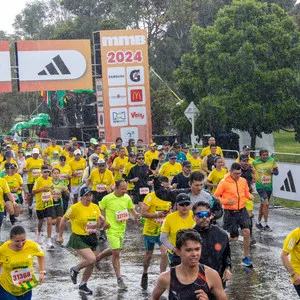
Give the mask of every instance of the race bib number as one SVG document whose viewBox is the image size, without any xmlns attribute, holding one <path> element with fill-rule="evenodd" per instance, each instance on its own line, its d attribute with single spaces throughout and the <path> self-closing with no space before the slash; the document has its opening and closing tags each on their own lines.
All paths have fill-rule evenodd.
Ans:
<svg viewBox="0 0 300 300">
<path fill-rule="evenodd" d="M 67 178 L 67 174 L 60 174 L 60 179 L 62 180 L 66 180 Z"/>
<path fill-rule="evenodd" d="M 140 195 L 144 195 L 149 194 L 150 191 L 149 188 L 145 187 L 143 188 L 141 188 L 139 189 Z"/>
<path fill-rule="evenodd" d="M 124 210 L 123 210 L 116 212 L 116 218 L 117 222 L 126 222 L 129 218 L 129 213 L 127 209 L 126 209 Z"/>
<path fill-rule="evenodd" d="M 60 198 L 61 196 L 61 192 L 58 190 L 54 190 L 52 193 L 53 199 L 56 200 Z"/>
<path fill-rule="evenodd" d="M 78 177 L 82 177 L 83 173 L 83 170 L 77 170 L 76 173 L 77 178 Z"/>
<path fill-rule="evenodd" d="M 43 192 L 42 195 L 42 202 L 49 202 L 51 199 L 51 193 L 49 192 Z"/>
<path fill-rule="evenodd" d="M 262 183 L 265 184 L 270 184 L 271 182 L 271 176 L 262 176 Z"/>
<path fill-rule="evenodd" d="M 106 190 L 106 185 L 104 184 L 100 184 L 96 185 L 96 191 L 99 193 L 105 192 Z"/>
<path fill-rule="evenodd" d="M 32 176 L 35 177 L 39 176 L 41 172 L 40 169 L 32 169 Z"/>
<path fill-rule="evenodd" d="M 97 221 L 88 221 L 86 227 L 86 231 L 85 229 L 86 233 L 90 234 L 95 233 L 96 233 L 97 229 L 96 231 L 97 227 Z"/>
<path fill-rule="evenodd" d="M 27 282 L 31 281 L 33 278 L 32 279 L 32 274 L 30 270 L 30 268 L 25 268 L 23 269 L 18 269 L 10 272 L 13 284 L 16 286 L 18 286 Z"/>
</svg>

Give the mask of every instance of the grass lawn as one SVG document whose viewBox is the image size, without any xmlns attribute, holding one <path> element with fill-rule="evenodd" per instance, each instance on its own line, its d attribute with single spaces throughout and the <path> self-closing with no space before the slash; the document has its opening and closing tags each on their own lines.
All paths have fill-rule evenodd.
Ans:
<svg viewBox="0 0 300 300">
<path fill-rule="evenodd" d="M 296 142 L 295 139 L 295 133 L 285 132 L 286 131 L 282 131 L 274 133 L 274 138 L 275 150 L 276 152 L 296 154 L 300 154 L 300 147 L 300 143 Z M 283 162 L 293 162 L 300 163 L 300 155 L 299 156 L 293 155 L 282 155 L 278 154 L 273 156 L 276 160 L 276 161 Z M 283 199 L 279 198 L 275 198 L 275 205 L 279 205 L 291 208 L 300 208 L 300 202 Z"/>
</svg>

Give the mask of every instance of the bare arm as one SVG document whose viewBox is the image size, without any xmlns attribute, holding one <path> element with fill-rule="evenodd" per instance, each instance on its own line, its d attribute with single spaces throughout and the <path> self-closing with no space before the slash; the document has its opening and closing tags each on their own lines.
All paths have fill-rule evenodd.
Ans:
<svg viewBox="0 0 300 300">
<path fill-rule="evenodd" d="M 300 285 L 300 274 L 298 274 L 296 273 L 291 265 L 289 258 L 288 259 L 289 253 L 282 251 L 281 255 L 281 259 L 283 263 L 284 266 L 290 274 L 290 275 L 294 280 L 294 284 L 296 285 Z"/>
<path fill-rule="evenodd" d="M 151 296 L 151 300 L 159 300 L 161 295 L 166 291 L 164 290 L 168 290 L 170 285 L 170 272 L 168 271 L 161 274 L 160 275 L 154 288 Z"/>
<path fill-rule="evenodd" d="M 210 268 L 205 266 L 205 273 L 207 280 L 208 285 L 217 300 L 227 300 L 228 298 L 223 288 L 223 287 L 220 276 L 219 275 L 216 271 Z"/>
<path fill-rule="evenodd" d="M 38 266 L 39 274 L 39 278 L 38 280 L 39 284 L 42 284 L 44 280 L 45 268 L 45 257 L 43 256 L 39 256 L 37 257 L 38 261 Z"/>
<path fill-rule="evenodd" d="M 153 213 L 155 214 L 149 213 L 149 211 L 150 207 L 143 203 L 142 204 L 141 216 L 145 218 L 151 218 L 164 217 L 166 216 L 168 212 L 159 212 Z"/>
<path fill-rule="evenodd" d="M 61 219 L 59 227 L 59 234 L 57 240 L 57 242 L 62 243 L 63 241 L 63 232 L 66 224 L 69 219 L 64 216 Z"/>
<path fill-rule="evenodd" d="M 211 172 L 207 169 L 207 157 L 206 155 L 203 159 L 202 166 L 201 165 L 201 170 L 207 173 Z"/>
</svg>

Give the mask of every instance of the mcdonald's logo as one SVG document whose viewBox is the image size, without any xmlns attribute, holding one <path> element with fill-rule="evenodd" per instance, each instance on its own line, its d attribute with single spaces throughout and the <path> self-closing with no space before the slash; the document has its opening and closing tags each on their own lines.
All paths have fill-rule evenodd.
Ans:
<svg viewBox="0 0 300 300">
<path fill-rule="evenodd" d="M 130 91 L 131 95 L 131 102 L 143 102 L 143 93 L 142 89 L 134 89 Z"/>
</svg>

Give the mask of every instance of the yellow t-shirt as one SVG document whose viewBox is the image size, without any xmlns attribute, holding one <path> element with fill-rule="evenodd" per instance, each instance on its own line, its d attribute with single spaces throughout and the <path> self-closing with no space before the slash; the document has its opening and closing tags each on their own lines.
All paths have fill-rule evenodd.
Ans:
<svg viewBox="0 0 300 300">
<path fill-rule="evenodd" d="M 213 183 L 214 184 L 218 184 L 224 177 L 227 173 L 228 172 L 226 168 L 222 168 L 222 169 L 223 170 L 219 171 L 215 168 L 209 174 L 207 178 L 207 180 Z M 214 193 L 216 189 L 216 187 L 213 187 L 212 189 L 212 193 Z"/>
<path fill-rule="evenodd" d="M 58 151 L 60 155 L 62 152 L 62 148 L 58 145 L 57 144 L 54 148 L 51 144 L 50 146 L 44 149 L 43 153 L 44 157 L 46 154 L 48 157 L 52 157 L 54 151 Z"/>
<path fill-rule="evenodd" d="M 91 173 L 89 179 L 90 181 L 91 179 L 92 190 L 95 191 L 99 192 L 103 192 L 109 189 L 110 189 L 111 186 L 115 184 L 115 181 L 112 172 L 109 170 L 107 168 L 103 174 L 100 173 L 98 169 L 94 169 Z"/>
<path fill-rule="evenodd" d="M 4 204 L 5 206 L 4 196 L 5 194 L 10 193 L 10 189 L 8 185 L 6 180 L 4 178 L 0 178 L 0 212 L 4 212 Z"/>
<path fill-rule="evenodd" d="M 192 155 L 188 152 L 186 155 L 187 160 L 190 160 L 188 159 L 192 158 Z"/>
<path fill-rule="evenodd" d="M 71 221 L 72 232 L 78 235 L 88 235 L 96 232 L 97 225 L 97 221 L 101 214 L 99 207 L 96 204 L 92 203 L 88 206 L 83 206 L 82 202 L 78 202 L 70 207 L 67 211 L 64 216 L 68 219 L 72 220 Z"/>
<path fill-rule="evenodd" d="M 149 150 L 145 152 L 145 162 L 149 167 L 151 164 L 153 159 L 158 159 L 159 151 L 155 150 L 157 151 L 153 152 L 150 150 Z"/>
<path fill-rule="evenodd" d="M 44 164 L 44 160 L 39 158 L 35 159 L 32 157 L 31 157 L 26 160 L 24 168 L 28 169 L 26 170 L 33 169 L 30 171 L 28 171 L 28 178 L 27 183 L 29 184 L 33 184 L 38 177 L 40 176 L 41 172 L 41 168 Z"/>
<path fill-rule="evenodd" d="M 190 160 L 191 166 L 191 170 L 192 172 L 196 171 L 200 171 L 201 173 L 202 160 L 203 159 L 199 158 L 196 159 L 192 157 L 188 158 L 189 162 Z"/>
<path fill-rule="evenodd" d="M 122 159 L 121 157 L 117 157 L 115 158 L 113 163 L 112 168 L 120 168 L 120 170 L 115 170 L 114 173 L 114 177 L 115 181 L 119 180 L 123 178 L 122 176 L 124 169 L 125 165 L 128 161 L 128 157 L 126 156 Z"/>
<path fill-rule="evenodd" d="M 69 155 L 67 156 L 66 157 L 66 164 L 70 165 L 70 162 L 75 159 L 73 158 L 75 157 L 70 157 Z"/>
<path fill-rule="evenodd" d="M 65 158 L 69 157 L 69 152 L 67 150 L 63 149 L 61 153 L 61 155 L 67 157 Z"/>
<path fill-rule="evenodd" d="M 190 209 L 188 217 L 184 219 L 179 215 L 178 211 L 176 211 L 168 215 L 167 216 L 161 228 L 161 232 L 168 233 L 170 242 L 175 246 L 176 242 L 176 234 L 179 230 L 184 229 L 193 228 L 195 224 L 195 222 L 193 218 L 193 213 Z"/>
<path fill-rule="evenodd" d="M 37 144 L 36 144 L 32 146 L 32 150 L 33 148 L 37 148 L 39 151 L 41 155 L 42 153 L 42 148 Z"/>
<path fill-rule="evenodd" d="M 3 244 L 0 248 L 0 263 L 2 271 L 0 275 L 0 282 L 2 287 L 9 293 L 15 296 L 20 296 L 26 293 L 38 285 L 38 281 L 33 272 L 33 262 L 34 256 L 44 256 L 44 252 L 38 244 L 30 240 L 26 240 L 24 247 L 21 251 L 14 251 L 9 248 L 9 246 L 12 242 L 9 240 Z"/>
<path fill-rule="evenodd" d="M 105 153 L 103 154 L 108 155 L 108 150 L 106 146 L 107 145 L 102 144 L 101 147 L 101 153 Z"/>
<path fill-rule="evenodd" d="M 59 165 L 55 165 L 55 169 L 56 168 L 60 170 L 60 179 L 63 180 L 67 187 L 69 184 L 69 180 L 67 179 L 67 175 L 72 176 L 72 172 L 71 167 L 67 164 L 66 163 L 64 167 L 62 167 L 62 166 L 58 164 Z"/>
<path fill-rule="evenodd" d="M 50 187 L 49 190 L 50 191 L 40 192 L 35 195 L 36 197 L 36 210 L 43 210 L 54 205 L 53 202 L 53 198 L 51 192 L 51 187 L 53 186 L 52 179 L 50 176 L 46 181 L 41 175 L 35 182 L 33 189 L 33 191 L 36 190 L 40 189 L 47 186 Z"/>
<path fill-rule="evenodd" d="M 150 214 L 154 214 L 157 212 L 168 211 L 171 209 L 171 205 L 172 205 L 170 201 L 164 201 L 158 198 L 155 194 L 155 192 L 152 192 L 145 196 L 143 203 L 150 208 L 148 211 Z M 145 224 L 144 225 L 143 234 L 145 235 L 152 236 L 156 236 L 160 234 L 161 227 L 163 222 L 165 218 L 146 218 Z"/>
<path fill-rule="evenodd" d="M 207 156 L 211 154 L 210 146 L 208 146 L 204 148 L 203 149 L 201 153 L 201 157 L 203 157 Z M 223 158 L 223 153 L 221 148 L 218 146 L 217 145 L 216 154 L 222 156 Z"/>
<path fill-rule="evenodd" d="M 180 163 L 175 162 L 175 164 L 173 165 L 168 162 L 165 162 L 161 167 L 159 171 L 159 175 L 165 176 L 169 178 L 170 179 L 174 178 L 173 177 L 181 172 L 182 172 L 182 167 Z"/>
<path fill-rule="evenodd" d="M 19 148 L 18 150 L 18 144 L 14 144 L 16 145 L 12 144 L 11 147 L 12 150 L 16 152 L 14 153 L 18 153 Z"/>
<path fill-rule="evenodd" d="M 129 162 L 127 163 L 126 163 L 124 168 L 123 175 L 129 176 L 128 175 L 129 173 L 132 167 L 133 167 L 137 164 L 136 163 L 134 164 L 130 162 Z M 134 189 L 134 185 L 135 187 L 134 183 L 127 182 L 127 190 L 129 190 L 129 191 Z"/>
<path fill-rule="evenodd" d="M 78 161 L 74 159 L 69 162 L 72 172 L 72 174 L 75 172 L 77 173 L 77 176 L 72 175 L 71 181 L 71 186 L 78 186 L 82 185 L 82 178 L 84 170 L 86 167 L 86 161 L 84 158 L 80 158 L 80 160 Z"/>
<path fill-rule="evenodd" d="M 5 166 L 4 168 L 6 161 L 7 163 L 6 159 L 5 161 L 2 161 L 0 169 L 1 169 L 1 171 L 5 169 Z M 15 164 L 17 167 L 18 170 L 18 165 L 16 161 L 13 159 L 11 159 L 10 163 L 13 164 Z"/>
<path fill-rule="evenodd" d="M 298 227 L 288 234 L 284 241 L 283 247 L 283 251 L 290 254 L 291 258 L 290 261 L 291 265 L 296 273 L 300 275 L 300 228 Z M 294 281 L 293 277 L 292 276 L 291 279 L 293 283 Z"/>
<path fill-rule="evenodd" d="M 7 175 L 4 178 L 7 182 L 11 191 L 13 189 L 16 188 L 20 188 L 21 185 L 23 185 L 23 180 L 20 174 L 17 173 L 11 176 Z M 21 190 L 18 190 L 17 194 L 21 194 Z"/>
</svg>

